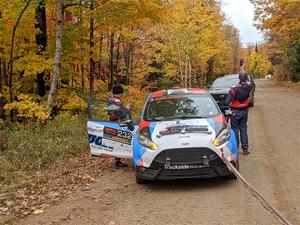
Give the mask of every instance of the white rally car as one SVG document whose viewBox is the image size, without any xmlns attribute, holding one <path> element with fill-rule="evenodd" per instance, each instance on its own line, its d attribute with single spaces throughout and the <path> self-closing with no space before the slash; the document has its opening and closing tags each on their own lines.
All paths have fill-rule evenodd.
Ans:
<svg viewBox="0 0 300 225">
<path fill-rule="evenodd" d="M 234 177 L 221 158 L 224 157 L 238 168 L 238 151 L 235 136 L 233 132 L 213 98 L 207 91 L 200 89 L 170 89 L 151 93 L 146 101 L 140 120 L 138 124 L 134 124 L 130 118 L 124 121 L 112 122 L 102 118 L 107 117 L 107 111 L 117 113 L 127 111 L 122 106 L 109 104 L 105 106 L 106 112 L 102 111 L 104 107 L 97 108 L 95 102 L 91 104 L 90 117 L 88 121 L 88 127 L 89 141 L 92 155 L 96 156 L 126 158 L 133 159 L 137 183 L 143 183 L 149 180 L 164 180 L 188 178 L 207 178 L 219 176 L 229 176 Z M 100 119 L 96 118 L 96 114 L 100 114 Z"/>
</svg>

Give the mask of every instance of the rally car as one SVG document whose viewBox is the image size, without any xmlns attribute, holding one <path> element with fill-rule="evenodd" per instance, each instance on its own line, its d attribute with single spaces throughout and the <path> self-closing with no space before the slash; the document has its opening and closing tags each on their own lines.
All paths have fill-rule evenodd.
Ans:
<svg viewBox="0 0 300 225">
<path fill-rule="evenodd" d="M 90 117 L 88 121 L 88 126 L 89 142 L 91 150 L 91 154 L 95 156 L 125 158 L 133 159 L 136 178 L 136 182 L 140 184 L 150 180 L 166 180 L 188 178 L 207 178 L 219 176 L 226 176 L 235 177 L 228 167 L 223 163 L 222 157 L 233 163 L 237 169 L 239 165 L 237 145 L 234 133 L 212 96 L 207 91 L 200 89 L 170 89 L 151 93 L 148 97 L 145 103 L 144 108 L 138 123 L 134 124 L 128 111 L 129 118 L 121 120 L 118 122 L 109 122 L 107 115 L 110 113 L 124 112 L 125 108 L 119 105 L 112 104 L 108 105 L 103 100 L 104 106 L 98 108 L 96 102 L 90 103 Z"/>
</svg>

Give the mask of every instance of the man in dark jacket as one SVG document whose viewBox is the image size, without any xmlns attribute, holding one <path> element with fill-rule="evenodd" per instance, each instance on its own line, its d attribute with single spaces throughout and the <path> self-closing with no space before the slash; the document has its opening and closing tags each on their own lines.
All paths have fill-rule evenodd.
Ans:
<svg viewBox="0 0 300 225">
<path fill-rule="evenodd" d="M 247 127 L 248 115 L 248 109 L 250 101 L 249 100 L 252 87 L 251 83 L 248 80 L 248 76 L 246 72 L 241 72 L 239 75 L 239 80 L 240 80 L 239 84 L 231 88 L 227 97 L 225 101 L 227 105 L 229 105 L 234 114 L 231 119 L 231 127 L 233 128 L 236 138 L 238 146 L 239 148 L 239 141 L 241 138 L 241 143 L 244 156 L 250 153 L 249 151 Z"/>
<path fill-rule="evenodd" d="M 122 86 L 123 85 L 116 85 L 115 87 L 114 85 L 112 92 L 112 96 L 109 98 L 108 103 L 112 104 L 111 103 L 119 105 L 124 107 L 124 105 L 121 99 L 123 96 L 124 90 Z M 128 111 L 122 109 L 116 112 L 109 113 L 110 119 L 110 121 L 118 121 L 118 119 L 125 119 L 128 114 Z M 128 164 L 122 162 L 120 158 L 116 158 L 115 167 L 117 169 L 128 167 Z M 128 105 L 124 108 L 130 109 L 130 106 Z"/>
</svg>

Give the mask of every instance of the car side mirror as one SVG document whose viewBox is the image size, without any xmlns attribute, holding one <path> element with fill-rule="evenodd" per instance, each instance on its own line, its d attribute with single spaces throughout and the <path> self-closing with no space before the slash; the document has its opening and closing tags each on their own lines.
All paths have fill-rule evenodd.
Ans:
<svg viewBox="0 0 300 225">
<path fill-rule="evenodd" d="M 133 121 L 130 119 L 129 120 L 123 121 L 119 120 L 118 123 L 119 121 L 119 126 L 122 127 L 126 127 L 131 131 L 133 131 L 135 129 Z"/>
<path fill-rule="evenodd" d="M 110 104 L 110 105 L 104 107 L 105 110 L 110 111 L 120 111 L 121 110 L 121 106 L 120 108 L 119 106 L 114 104 Z"/>
<path fill-rule="evenodd" d="M 125 107 L 121 105 L 113 104 L 114 103 L 110 104 L 104 107 L 105 110 L 110 114 L 123 114 L 121 115 L 125 116 L 120 119 L 125 119 L 126 117 L 126 115 L 128 115 L 130 120 L 131 120 L 131 114 L 129 110 Z"/>
</svg>

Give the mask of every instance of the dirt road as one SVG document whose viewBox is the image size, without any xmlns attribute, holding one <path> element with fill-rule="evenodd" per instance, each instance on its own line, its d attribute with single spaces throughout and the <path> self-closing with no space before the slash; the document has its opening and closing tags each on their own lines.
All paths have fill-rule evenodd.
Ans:
<svg viewBox="0 0 300 225">
<path fill-rule="evenodd" d="M 251 224 L 279 224 L 273 216 L 262 207 L 238 180 L 219 179 L 167 182 L 158 182 L 142 186 L 135 183 L 133 170 L 114 171 L 109 169 L 101 176 L 96 178 L 96 182 L 73 194 L 56 205 L 46 209 L 44 213 L 33 215 L 18 223 L 23 224 L 102 224 L 106 225 L 121 224 L 206 224 L 234 224 L 238 225 Z M 255 107 L 250 109 L 250 121 L 249 125 L 251 154 L 247 156 L 240 155 L 240 171 L 251 184 L 259 191 L 294 224 L 300 224 L 300 93 L 277 87 L 271 81 L 258 80 L 255 103 Z"/>
</svg>

